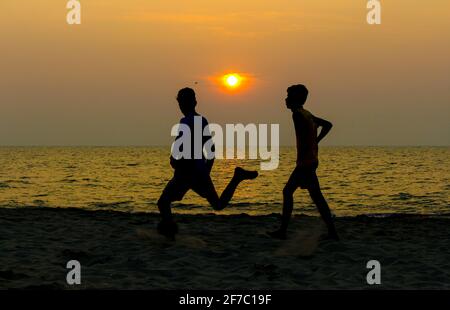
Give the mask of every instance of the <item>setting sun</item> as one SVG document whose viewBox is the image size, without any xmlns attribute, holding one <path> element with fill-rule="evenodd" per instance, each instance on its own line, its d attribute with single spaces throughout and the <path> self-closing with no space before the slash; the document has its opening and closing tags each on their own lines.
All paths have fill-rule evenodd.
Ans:
<svg viewBox="0 0 450 310">
<path fill-rule="evenodd" d="M 223 77 L 223 81 L 224 85 L 228 88 L 234 88 L 232 89 L 239 87 L 242 82 L 243 79 L 242 76 L 236 73 L 231 73 L 233 74 L 228 74 L 224 76 Z"/>
</svg>

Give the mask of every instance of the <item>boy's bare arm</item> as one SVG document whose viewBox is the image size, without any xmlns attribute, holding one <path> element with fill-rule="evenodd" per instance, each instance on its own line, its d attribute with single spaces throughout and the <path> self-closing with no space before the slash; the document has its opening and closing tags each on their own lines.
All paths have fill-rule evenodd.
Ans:
<svg viewBox="0 0 450 310">
<path fill-rule="evenodd" d="M 332 123 L 326 120 L 316 117 L 314 117 L 314 120 L 317 125 L 317 126 L 322 128 L 317 138 L 317 142 L 320 142 L 330 131 L 333 126 Z"/>
<path fill-rule="evenodd" d="M 301 122 L 302 122 L 301 118 L 298 113 L 294 113 L 293 116 L 293 120 L 295 131 L 295 133 L 297 138 L 297 140 L 300 135 L 301 129 Z"/>
</svg>

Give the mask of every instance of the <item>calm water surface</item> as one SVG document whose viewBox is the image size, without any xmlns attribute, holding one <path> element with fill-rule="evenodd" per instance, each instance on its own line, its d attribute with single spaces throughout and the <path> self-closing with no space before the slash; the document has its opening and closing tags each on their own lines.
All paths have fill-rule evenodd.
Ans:
<svg viewBox="0 0 450 310">
<path fill-rule="evenodd" d="M 74 207 L 94 210 L 103 209 L 111 210 L 157 212 L 156 202 L 166 183 L 173 174 L 169 162 L 169 148 L 151 147 L 13 147 L 9 148 L 3 147 L 0 151 L 0 207 Z M 325 147 L 321 149 L 318 174 L 325 195 L 336 216 L 352 216 L 362 214 L 406 213 L 423 214 L 450 214 L 450 147 Z M 236 193 L 231 206 L 222 213 L 228 214 L 247 213 L 252 215 L 280 212 L 282 197 L 282 189 L 295 163 L 295 148 L 282 148 L 279 169 L 271 171 L 261 171 L 257 180 L 244 182 Z M 255 160 L 216 160 L 212 175 L 217 190 L 221 192 L 231 177 L 234 167 L 238 165 L 251 169 L 259 169 L 259 162 Z M 180 213 L 209 213 L 213 211 L 204 200 L 189 191 L 183 201 L 174 205 L 174 211 Z M 305 190 L 298 190 L 295 195 L 295 212 L 313 215 L 317 214 Z"/>
</svg>

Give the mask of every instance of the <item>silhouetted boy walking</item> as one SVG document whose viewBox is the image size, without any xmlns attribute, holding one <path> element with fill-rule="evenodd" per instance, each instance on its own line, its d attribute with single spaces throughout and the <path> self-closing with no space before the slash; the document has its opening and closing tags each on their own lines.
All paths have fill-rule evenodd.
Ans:
<svg viewBox="0 0 450 310">
<path fill-rule="evenodd" d="M 316 205 L 328 229 L 328 238 L 339 240 L 329 207 L 321 191 L 316 172 L 318 165 L 318 144 L 328 133 L 332 127 L 331 123 L 323 119 L 314 116 L 310 112 L 303 108 L 308 96 L 308 89 L 303 85 L 293 85 L 287 89 L 286 107 L 292 111 L 292 115 L 295 128 L 297 151 L 297 165 L 283 190 L 283 207 L 281 227 L 276 231 L 268 233 L 275 238 L 282 239 L 286 239 L 288 225 L 293 209 L 293 194 L 298 187 L 308 190 L 313 201 Z M 322 127 L 319 135 L 317 135 L 318 127 Z"/>
</svg>

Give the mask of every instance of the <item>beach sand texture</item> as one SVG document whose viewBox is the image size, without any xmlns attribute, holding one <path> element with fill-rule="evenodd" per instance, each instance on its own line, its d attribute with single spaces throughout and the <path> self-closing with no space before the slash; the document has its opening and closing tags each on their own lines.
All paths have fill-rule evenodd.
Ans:
<svg viewBox="0 0 450 310">
<path fill-rule="evenodd" d="M 365 289 L 372 288 L 395 289 L 450 289 L 450 219 L 445 217 L 409 216 L 396 216 L 377 218 L 362 216 L 336 219 L 336 224 L 342 238 L 340 242 L 321 240 L 324 228 L 320 218 L 297 215 L 292 221 L 289 240 L 284 241 L 273 240 L 264 233 L 276 227 L 279 218 L 275 215 L 259 216 L 237 215 L 222 216 L 212 215 L 177 215 L 180 231 L 175 241 L 166 240 L 154 231 L 159 218 L 156 214 L 132 213 L 108 211 L 86 211 L 73 209 L 21 208 L 17 209 L 0 209 L 0 288 L 103 289 Z M 66 262 L 75 259 L 81 263 L 82 285 L 70 287 L 66 282 Z M 376 259 L 381 263 L 382 284 L 378 286 L 369 286 L 366 281 L 366 262 Z"/>
</svg>

